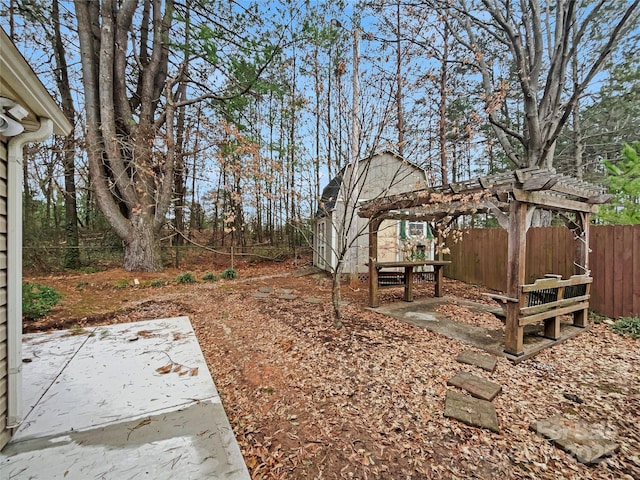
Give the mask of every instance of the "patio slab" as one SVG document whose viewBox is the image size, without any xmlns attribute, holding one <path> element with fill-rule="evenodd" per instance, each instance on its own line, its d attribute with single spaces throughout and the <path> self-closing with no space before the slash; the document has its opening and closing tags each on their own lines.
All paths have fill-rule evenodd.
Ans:
<svg viewBox="0 0 640 480">
<path fill-rule="evenodd" d="M 582 424 L 574 419 L 568 418 L 560 415 L 530 423 L 530 429 L 543 436 L 568 453 L 576 457 L 579 462 L 587 464 L 591 464 L 599 462 L 604 457 L 609 456 L 616 452 L 619 448 L 619 444 L 607 439 L 599 433 L 595 431 L 588 425 Z"/>
<path fill-rule="evenodd" d="M 577 327 L 565 322 L 561 322 L 561 333 L 559 339 L 551 340 L 543 337 L 543 324 L 527 325 L 525 328 L 524 355 L 516 356 L 504 352 L 504 328 L 494 329 L 476 326 L 458 322 L 437 311 L 438 306 L 450 303 L 460 305 L 477 312 L 490 312 L 492 308 L 488 305 L 448 296 L 443 297 L 429 297 L 420 299 L 413 302 L 396 302 L 385 304 L 371 310 L 406 322 L 473 346 L 494 355 L 505 357 L 515 363 L 519 363 L 530 358 L 546 348 L 559 344 L 585 331 L 585 329 Z"/>
<path fill-rule="evenodd" d="M 497 360 L 494 356 L 486 355 L 475 352 L 468 350 L 463 350 L 456 358 L 457 362 L 471 365 L 476 366 L 485 370 L 489 372 L 493 372 L 497 365 Z"/>
<path fill-rule="evenodd" d="M 43 334 L 25 335 L 23 343 L 23 359 L 31 360 L 23 365 L 23 392 L 24 420 L 11 441 L 0 454 L 0 478 L 84 479 L 89 478 L 152 478 L 156 479 L 195 478 L 249 479 L 249 475 L 188 317 L 175 318 L 89 328 L 72 334 L 68 331 Z"/>
</svg>

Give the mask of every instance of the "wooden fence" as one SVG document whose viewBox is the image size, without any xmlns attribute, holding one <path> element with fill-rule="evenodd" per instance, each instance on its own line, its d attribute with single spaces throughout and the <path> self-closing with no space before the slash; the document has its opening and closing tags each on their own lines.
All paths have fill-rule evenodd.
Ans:
<svg viewBox="0 0 640 480">
<path fill-rule="evenodd" d="M 640 316 L 640 225 L 625 226 L 591 226 L 590 231 L 590 270 L 594 280 L 591 290 L 591 309 L 609 317 Z M 491 289 L 502 291 L 506 290 L 507 234 L 502 228 L 489 229 L 472 229 L 464 231 L 463 240 L 457 244 L 449 245 L 452 264 L 445 268 L 445 276 L 484 286 Z M 530 228 L 527 237 L 526 282 L 530 282 L 549 273 L 560 274 L 565 277 L 582 271 L 575 271 L 573 254 L 575 243 L 572 233 L 565 227 Z"/>
</svg>

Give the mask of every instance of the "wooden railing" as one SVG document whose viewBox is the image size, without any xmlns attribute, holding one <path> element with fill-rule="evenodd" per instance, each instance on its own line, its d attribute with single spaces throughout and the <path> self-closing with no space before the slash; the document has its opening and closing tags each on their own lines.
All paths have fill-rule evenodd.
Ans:
<svg viewBox="0 0 640 480">
<path fill-rule="evenodd" d="M 544 336 L 554 340 L 560 338 L 560 316 L 573 313 L 573 324 L 580 327 L 586 327 L 588 323 L 588 313 L 590 293 L 590 287 L 593 280 L 589 275 L 575 275 L 564 280 L 558 275 L 546 275 L 544 279 L 538 279 L 534 283 L 521 285 L 519 299 L 506 296 L 486 293 L 485 295 L 499 302 L 503 310 L 495 312 L 497 316 L 507 319 L 512 314 L 518 315 L 514 322 L 518 330 L 514 345 L 506 345 L 506 350 L 510 353 L 517 355 L 522 354 L 522 339 L 524 326 L 543 321 L 544 325 Z"/>
</svg>

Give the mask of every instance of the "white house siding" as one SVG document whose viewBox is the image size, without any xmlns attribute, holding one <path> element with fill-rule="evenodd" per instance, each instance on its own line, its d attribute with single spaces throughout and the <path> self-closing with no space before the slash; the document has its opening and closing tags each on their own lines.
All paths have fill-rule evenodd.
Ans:
<svg viewBox="0 0 640 480">
<path fill-rule="evenodd" d="M 0 141 L 0 449 L 7 443 L 10 437 L 10 432 L 6 429 L 7 409 L 7 389 L 8 377 L 7 354 L 7 191 L 8 187 L 7 182 L 7 151 L 6 144 Z"/>
<path fill-rule="evenodd" d="M 0 137 L 0 449 L 6 444 L 12 432 L 6 425 L 14 427 L 22 421 L 21 386 L 21 282 L 21 203 L 19 162 L 24 144 L 44 141 L 53 133 L 60 135 L 68 135 L 73 127 L 56 104 L 49 92 L 1 27 L 0 29 L 0 97 L 19 104 L 26 109 L 27 115 L 21 122 L 25 128 L 24 133 L 11 138 L 11 150 L 8 144 L 8 138 Z M 9 172 L 9 161 L 17 167 L 16 172 Z M 9 366 L 13 370 L 9 379 Z"/>
</svg>

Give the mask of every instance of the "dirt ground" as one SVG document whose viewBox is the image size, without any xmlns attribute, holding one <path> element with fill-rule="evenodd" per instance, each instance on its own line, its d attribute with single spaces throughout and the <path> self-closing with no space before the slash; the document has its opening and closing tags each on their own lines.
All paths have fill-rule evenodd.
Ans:
<svg viewBox="0 0 640 480">
<path fill-rule="evenodd" d="M 603 324 L 516 366 L 501 357 L 493 374 L 454 361 L 465 345 L 366 309 L 366 283 L 353 288 L 344 284 L 343 328 L 333 328 L 329 278 L 319 274 L 296 276 L 305 260 L 238 265 L 239 279 L 179 285 L 174 280 L 188 268 L 151 274 L 133 274 L 116 268 L 96 273 L 44 277 L 28 275 L 24 279 L 56 287 L 65 297 L 47 318 L 25 324 L 25 332 L 186 315 L 190 318 L 248 466 L 254 479 L 402 479 L 477 478 L 534 479 L 587 478 L 627 479 L 640 478 L 640 351 L 637 341 L 617 336 Z M 498 434 L 474 428 L 443 416 L 446 381 L 463 368 L 502 385 L 502 393 L 494 400 L 502 432 Z M 620 444 L 618 452 L 596 465 L 587 467 L 528 429 L 530 422 L 560 414 L 570 416 Z M 481 301 L 480 288 L 446 280 L 444 293 Z M 456 306 L 449 311 L 462 321 L 485 325 L 496 321 Z M 198 280 L 209 269 L 219 274 L 225 265 L 208 262 L 190 267 Z M 381 302 L 400 301 L 401 289 L 383 291 Z M 415 292 L 417 298 L 433 294 L 431 285 L 419 285 Z M 268 298 L 255 298 L 260 289 L 275 289 Z M 284 289 L 297 298 L 279 298 L 277 290 Z M 308 303 L 308 297 L 320 299 L 322 303 Z"/>
</svg>

